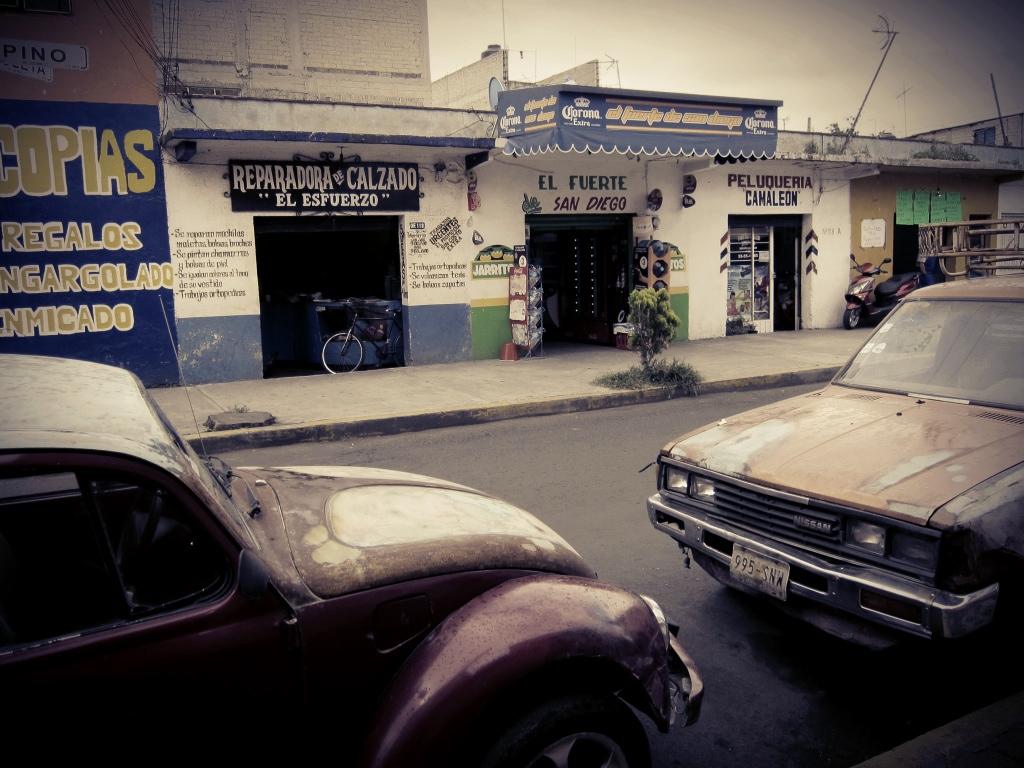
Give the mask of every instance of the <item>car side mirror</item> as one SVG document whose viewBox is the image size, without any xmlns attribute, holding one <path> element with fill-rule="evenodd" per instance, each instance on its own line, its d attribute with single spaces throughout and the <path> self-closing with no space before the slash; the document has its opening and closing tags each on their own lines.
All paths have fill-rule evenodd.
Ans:
<svg viewBox="0 0 1024 768">
<path fill-rule="evenodd" d="M 259 599 L 268 593 L 271 582 L 270 571 L 262 560 L 250 550 L 244 549 L 241 554 L 238 569 L 238 578 L 239 592 L 244 596 L 250 599 Z"/>
</svg>

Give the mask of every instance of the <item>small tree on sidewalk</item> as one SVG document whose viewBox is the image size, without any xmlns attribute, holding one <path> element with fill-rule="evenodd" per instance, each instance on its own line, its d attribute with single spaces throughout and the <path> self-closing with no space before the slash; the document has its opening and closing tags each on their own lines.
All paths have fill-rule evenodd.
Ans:
<svg viewBox="0 0 1024 768">
<path fill-rule="evenodd" d="M 635 328 L 629 342 L 630 348 L 639 352 L 641 367 L 646 375 L 651 376 L 655 356 L 664 350 L 673 338 L 680 321 L 671 306 L 669 292 L 664 289 L 643 288 L 634 290 L 629 297 L 630 312 L 628 320 Z"/>
<path fill-rule="evenodd" d="M 630 313 L 628 318 L 634 330 L 629 342 L 629 347 L 639 353 L 641 366 L 632 366 L 626 371 L 605 374 L 597 378 L 593 383 L 615 389 L 629 389 L 638 390 L 650 387 L 671 387 L 678 393 L 693 396 L 700 393 L 701 375 L 688 364 L 675 360 L 668 362 L 661 358 L 655 359 L 658 354 L 666 349 L 680 323 L 679 319 L 671 307 L 669 293 L 664 289 L 656 290 L 644 288 L 635 290 L 629 296 Z"/>
</svg>

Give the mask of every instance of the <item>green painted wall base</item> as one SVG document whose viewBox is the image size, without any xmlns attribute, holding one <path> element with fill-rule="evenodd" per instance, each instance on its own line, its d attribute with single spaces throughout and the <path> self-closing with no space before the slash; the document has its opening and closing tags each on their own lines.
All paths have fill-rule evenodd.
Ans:
<svg viewBox="0 0 1024 768">
<path fill-rule="evenodd" d="M 500 356 L 501 348 L 504 343 L 511 342 L 511 334 L 508 305 L 497 306 L 471 307 L 471 316 L 472 350 L 473 359 L 496 359 Z"/>
<path fill-rule="evenodd" d="M 500 355 L 502 344 L 512 341 L 507 305 L 495 306 L 471 307 L 472 350 L 473 359 L 497 359 Z M 688 341 L 689 293 L 671 294 L 671 306 L 680 319 L 674 341 Z"/>
<path fill-rule="evenodd" d="M 680 322 L 674 338 L 675 341 L 684 341 L 688 339 L 689 298 L 688 293 L 676 293 L 670 295 L 670 301 L 672 308 L 679 318 Z"/>
</svg>

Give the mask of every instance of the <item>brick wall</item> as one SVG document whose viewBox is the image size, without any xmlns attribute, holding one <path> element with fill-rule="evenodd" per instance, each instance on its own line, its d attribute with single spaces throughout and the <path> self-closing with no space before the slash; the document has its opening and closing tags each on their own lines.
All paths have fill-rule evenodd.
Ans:
<svg viewBox="0 0 1024 768">
<path fill-rule="evenodd" d="M 590 60 L 567 70 L 560 72 L 538 81 L 537 85 L 555 85 L 564 83 L 569 79 L 577 85 L 599 87 L 600 83 L 599 61 L 595 60 Z"/>
<path fill-rule="evenodd" d="M 178 78 L 184 85 L 250 97 L 408 105 L 429 105 L 431 90 L 429 67 L 426 0 L 185 0 L 181 0 L 176 44 L 171 53 L 179 68 Z M 167 18 L 169 3 L 153 0 L 154 38 L 164 47 L 172 22 Z"/>
<path fill-rule="evenodd" d="M 914 135 L 911 138 L 944 142 L 970 144 L 974 143 L 974 134 L 976 130 L 991 127 L 995 127 L 995 146 L 1003 146 L 1003 129 L 998 118 L 994 118 L 965 125 L 951 127 Z M 1020 147 L 1024 146 L 1024 113 L 1015 113 L 1004 117 L 1003 121 L 1010 146 Z"/>
<path fill-rule="evenodd" d="M 507 51 L 499 51 L 461 68 L 434 82 L 432 88 L 434 105 L 442 107 L 489 110 L 488 87 L 491 77 L 497 78 L 503 83 L 507 82 Z"/>
<path fill-rule="evenodd" d="M 512 81 L 508 80 L 508 51 L 501 51 L 461 68 L 434 82 L 432 92 L 434 105 L 442 107 L 489 110 L 488 88 L 490 77 L 496 77 L 508 88 L 513 89 L 534 87 L 540 85 L 558 85 L 570 80 L 578 85 L 599 87 L 599 61 L 592 60 L 550 76 L 535 83 Z"/>
</svg>

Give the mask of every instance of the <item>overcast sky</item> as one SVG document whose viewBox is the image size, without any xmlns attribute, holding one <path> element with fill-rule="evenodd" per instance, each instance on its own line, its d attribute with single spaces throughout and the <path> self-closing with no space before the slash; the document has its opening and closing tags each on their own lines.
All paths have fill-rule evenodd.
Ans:
<svg viewBox="0 0 1024 768">
<path fill-rule="evenodd" d="M 898 34 L 861 117 L 858 134 L 892 130 L 898 136 L 996 116 L 996 107 L 988 74 L 994 74 L 1003 115 L 1024 111 L 1024 2 L 1013 0 L 712 0 L 428 0 L 431 70 L 433 80 L 476 60 L 489 43 L 503 43 L 502 6 L 504 10 L 504 41 L 510 52 L 510 79 L 535 80 L 594 58 L 602 61 L 601 85 L 634 89 L 783 100 L 779 127 L 805 131 L 810 117 L 814 130 L 823 130 L 832 122 L 843 124 L 856 113 L 881 58 L 884 35 L 871 31 L 882 26 L 879 14 L 886 16 Z"/>
</svg>

